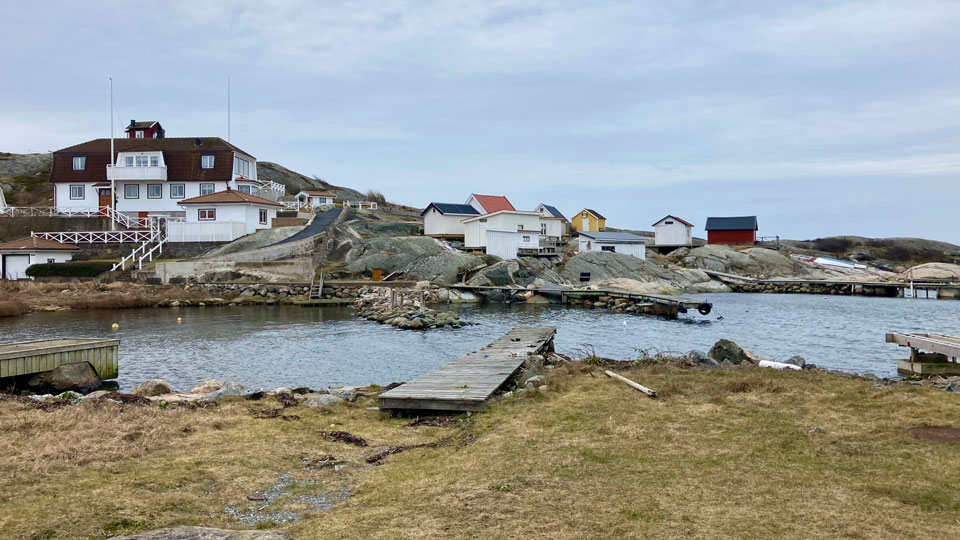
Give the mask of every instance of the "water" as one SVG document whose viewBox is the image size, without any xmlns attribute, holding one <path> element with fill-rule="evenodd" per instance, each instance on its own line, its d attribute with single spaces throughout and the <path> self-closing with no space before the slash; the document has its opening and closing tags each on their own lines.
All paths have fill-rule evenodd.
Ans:
<svg viewBox="0 0 960 540">
<path fill-rule="evenodd" d="M 885 376 L 896 375 L 896 359 L 905 357 L 907 350 L 883 342 L 886 331 L 931 331 L 957 334 L 960 329 L 960 301 L 800 295 L 714 294 L 700 296 L 714 302 L 714 312 L 706 317 L 693 315 L 672 321 L 651 317 L 552 306 L 514 305 L 464 306 L 461 310 L 462 318 L 480 324 L 456 330 L 446 329 L 427 332 L 404 331 L 355 318 L 351 307 L 311 308 L 281 306 L 69 311 L 0 319 L 0 342 L 67 337 L 121 337 L 119 382 L 124 391 L 149 378 L 165 378 L 177 389 L 186 389 L 200 381 L 213 378 L 240 382 L 249 388 L 377 384 L 410 380 L 488 343 L 515 326 L 557 326 L 556 346 L 560 352 L 571 352 L 591 346 L 602 356 L 620 359 L 636 357 L 639 349 L 664 352 L 706 351 L 717 339 L 728 338 L 769 359 L 784 359 L 797 354 L 822 367 Z M 119 332 L 109 329 L 113 322 L 119 323 Z"/>
</svg>

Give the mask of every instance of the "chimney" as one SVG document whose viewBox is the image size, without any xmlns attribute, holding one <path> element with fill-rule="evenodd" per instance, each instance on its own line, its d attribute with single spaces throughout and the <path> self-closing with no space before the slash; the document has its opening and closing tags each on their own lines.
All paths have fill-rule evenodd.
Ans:
<svg viewBox="0 0 960 540">
<path fill-rule="evenodd" d="M 130 127 L 134 127 L 136 122 L 135 121 L 134 119 L 131 119 L 130 123 Z"/>
<path fill-rule="evenodd" d="M 196 139 L 195 137 L 195 146 L 200 146 L 201 144 L 201 140 L 198 136 Z"/>
</svg>

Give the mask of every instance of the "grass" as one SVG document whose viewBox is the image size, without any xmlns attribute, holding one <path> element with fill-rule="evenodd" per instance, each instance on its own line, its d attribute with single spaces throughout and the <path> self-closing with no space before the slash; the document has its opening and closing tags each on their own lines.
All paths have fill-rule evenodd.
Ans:
<svg viewBox="0 0 960 540">
<path fill-rule="evenodd" d="M 0 317 L 19 315 L 26 313 L 51 309 L 114 309 L 152 307 L 165 300 L 188 300 L 195 302 L 210 298 L 211 294 L 200 291 L 185 291 L 182 287 L 172 286 L 154 286 L 121 282 L 102 284 L 90 282 L 44 283 L 33 281 L 0 282 Z"/>
<path fill-rule="evenodd" d="M 254 508 L 246 496 L 269 487 L 282 473 L 294 480 L 271 508 L 293 503 L 296 496 L 350 489 L 353 495 L 329 511 L 304 513 L 304 520 L 281 527 L 295 538 L 517 538 L 868 538 L 959 537 L 960 473 L 954 466 L 958 446 L 915 439 L 904 430 L 918 424 L 959 425 L 960 403 L 956 395 L 924 387 L 876 388 L 867 380 L 828 373 L 761 370 L 682 370 L 667 366 L 636 367 L 620 372 L 660 392 L 654 400 L 583 363 L 547 372 L 548 393 L 531 393 L 494 404 L 489 411 L 449 427 L 407 426 L 410 421 L 367 410 L 370 400 L 341 406 L 326 412 L 296 407 L 283 411 L 299 420 L 255 419 L 253 411 L 279 406 L 270 398 L 260 402 L 233 401 L 208 409 L 167 408 L 84 404 L 43 412 L 4 400 L 0 407 L 0 527 L 4 538 L 38 538 L 37 531 L 55 538 L 87 538 L 177 524 L 236 527 L 224 507 Z M 439 447 L 410 449 L 369 466 L 364 458 L 381 445 L 407 446 L 450 439 Z M 325 441 L 316 435 L 321 430 L 344 430 L 367 439 L 369 448 Z M 343 468 L 310 466 L 328 455 L 334 455 Z"/>
</svg>

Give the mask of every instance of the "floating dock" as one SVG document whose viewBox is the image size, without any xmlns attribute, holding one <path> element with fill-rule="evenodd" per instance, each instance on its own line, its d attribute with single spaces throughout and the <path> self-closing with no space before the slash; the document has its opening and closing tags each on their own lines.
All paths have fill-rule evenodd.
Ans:
<svg viewBox="0 0 960 540">
<path fill-rule="evenodd" d="M 480 411 L 485 409 L 487 399 L 518 371 L 528 356 L 553 351 L 556 328 L 527 328 L 515 328 L 499 339 L 479 350 L 468 354 L 434 371 L 379 395 L 379 409 L 451 411 Z"/>
<path fill-rule="evenodd" d="M 102 380 L 113 379 L 118 376 L 118 363 L 119 339 L 93 339 L 73 338 L 35 341 L 5 344 L 0 344 L 0 377 L 9 377 L 39 373 L 53 370 L 63 365 L 86 362 L 92 366 Z"/>
<path fill-rule="evenodd" d="M 960 375 L 960 337 L 931 333 L 886 333 L 886 343 L 894 343 L 911 349 L 910 359 L 898 360 L 898 372 L 925 375 L 935 374 L 946 375 Z"/>
</svg>

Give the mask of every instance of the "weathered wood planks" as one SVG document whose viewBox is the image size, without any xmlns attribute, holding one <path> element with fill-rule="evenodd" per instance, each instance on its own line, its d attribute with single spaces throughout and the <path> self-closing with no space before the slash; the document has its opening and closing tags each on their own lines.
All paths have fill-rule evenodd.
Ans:
<svg viewBox="0 0 960 540">
<path fill-rule="evenodd" d="M 118 355 L 120 339 L 56 339 L 28 342 L 0 344 L 0 377 L 8 377 L 38 373 L 55 369 L 63 365 L 84 362 L 88 362 L 103 380 L 116 378 L 118 374 Z"/>
<path fill-rule="evenodd" d="M 527 356 L 544 352 L 552 349 L 556 328 L 515 328 L 499 339 L 477 351 L 468 354 L 432 372 L 384 393 L 379 396 L 379 408 L 384 409 L 468 411 L 482 411 L 486 402 L 498 388 L 506 382 L 523 364 Z"/>
</svg>

